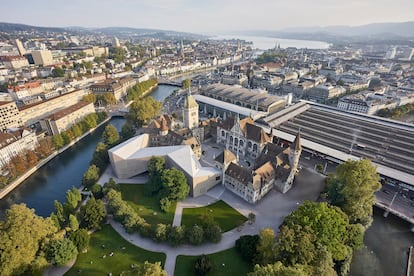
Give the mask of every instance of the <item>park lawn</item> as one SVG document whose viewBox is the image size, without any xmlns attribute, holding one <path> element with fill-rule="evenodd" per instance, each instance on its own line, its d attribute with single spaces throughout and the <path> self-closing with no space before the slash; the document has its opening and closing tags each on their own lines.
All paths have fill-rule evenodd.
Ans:
<svg viewBox="0 0 414 276">
<path fill-rule="evenodd" d="M 212 263 L 212 269 L 208 275 L 209 276 L 219 276 L 242 275 L 246 275 L 248 273 L 253 271 L 253 265 L 243 260 L 239 253 L 238 253 L 234 247 L 229 249 L 219 252 L 213 254 L 207 255 L 210 259 Z M 175 269 L 174 276 L 184 276 L 195 275 L 194 270 L 194 264 L 198 256 L 188 256 L 181 255 L 177 256 Z"/>
<path fill-rule="evenodd" d="M 219 225 L 223 232 L 228 231 L 237 227 L 244 223 L 248 219 L 245 217 L 236 210 L 223 201 L 221 200 L 210 205 L 202 207 L 196 208 L 183 208 L 182 220 L 181 224 L 190 227 L 196 224 L 200 225 L 202 222 L 200 216 L 207 213 L 212 215 L 214 219 Z"/>
<path fill-rule="evenodd" d="M 131 269 L 131 265 L 141 263 L 148 261 L 152 263 L 161 262 L 163 267 L 166 257 L 164 253 L 153 252 L 142 249 L 131 244 L 120 236 L 110 225 L 105 225 L 102 229 L 92 234 L 88 252 L 79 254 L 74 265 L 65 275 L 79 275 L 78 271 L 81 270 L 80 275 L 107 275 L 111 272 L 114 275 L 118 275 L 123 271 Z M 114 253 L 112 257 L 110 255 L 111 251 Z M 106 258 L 102 257 L 106 254 Z"/>
<path fill-rule="evenodd" d="M 175 202 L 171 204 L 171 208 L 166 213 L 161 210 L 159 205 L 159 201 L 156 196 L 149 197 L 145 195 L 144 190 L 144 184 L 139 184 L 135 185 L 131 184 L 119 184 L 121 191 L 123 200 L 127 201 L 129 205 L 133 207 L 137 214 L 146 220 L 150 225 L 156 225 L 160 223 L 167 224 L 171 224 L 173 223 L 176 206 Z M 156 215 L 153 214 L 156 213 Z"/>
</svg>

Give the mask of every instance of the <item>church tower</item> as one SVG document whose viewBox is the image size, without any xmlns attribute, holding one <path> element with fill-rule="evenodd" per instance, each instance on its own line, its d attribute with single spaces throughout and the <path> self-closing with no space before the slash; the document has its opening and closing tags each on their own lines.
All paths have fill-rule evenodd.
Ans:
<svg viewBox="0 0 414 276">
<path fill-rule="evenodd" d="M 194 98 L 193 98 L 189 89 L 184 105 L 184 112 L 183 116 L 184 120 L 184 127 L 190 129 L 192 129 L 198 127 L 199 121 L 198 111 L 198 107 L 199 107 Z"/>
<path fill-rule="evenodd" d="M 295 139 L 291 145 L 290 144 L 289 162 L 292 170 L 296 173 L 298 166 L 299 161 L 302 150 L 300 139 L 300 129 Z"/>
</svg>

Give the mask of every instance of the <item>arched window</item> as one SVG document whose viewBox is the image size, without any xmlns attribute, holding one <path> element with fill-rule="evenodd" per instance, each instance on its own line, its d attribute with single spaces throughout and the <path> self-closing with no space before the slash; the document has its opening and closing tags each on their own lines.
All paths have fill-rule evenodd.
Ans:
<svg viewBox="0 0 414 276">
<path fill-rule="evenodd" d="M 234 145 L 237 146 L 238 144 L 238 138 L 235 138 L 234 141 Z"/>
<path fill-rule="evenodd" d="M 233 142 L 233 136 L 230 136 L 230 144 L 234 143 Z"/>
<path fill-rule="evenodd" d="M 221 132 L 221 136 L 224 137 L 225 135 L 225 131 L 223 129 Z"/>
<path fill-rule="evenodd" d="M 253 147 L 253 152 L 257 152 L 258 147 L 257 144 L 254 144 Z"/>
<path fill-rule="evenodd" d="M 240 147 L 243 147 L 244 146 L 244 142 L 245 141 L 241 140 L 239 142 Z"/>
<path fill-rule="evenodd" d="M 248 144 L 248 148 L 251 148 L 252 146 L 252 144 L 249 140 Z"/>
</svg>

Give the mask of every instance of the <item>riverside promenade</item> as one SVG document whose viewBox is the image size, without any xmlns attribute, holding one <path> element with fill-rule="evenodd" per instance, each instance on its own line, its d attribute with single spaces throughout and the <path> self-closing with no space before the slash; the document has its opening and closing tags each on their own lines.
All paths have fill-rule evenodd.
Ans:
<svg viewBox="0 0 414 276">
<path fill-rule="evenodd" d="M 4 198 L 4 197 L 12 191 L 22 183 L 40 168 L 47 164 L 50 161 L 57 156 L 65 151 L 70 148 L 85 137 L 92 133 L 97 129 L 109 121 L 110 121 L 111 117 L 110 115 L 108 118 L 107 118 L 99 124 L 94 128 L 89 130 L 79 137 L 76 138 L 67 145 L 58 150 L 56 150 L 53 152 L 47 157 L 39 161 L 37 165 L 33 167 L 28 170 L 22 175 L 20 176 L 15 180 L 3 188 L 0 192 L 0 199 Z"/>
</svg>

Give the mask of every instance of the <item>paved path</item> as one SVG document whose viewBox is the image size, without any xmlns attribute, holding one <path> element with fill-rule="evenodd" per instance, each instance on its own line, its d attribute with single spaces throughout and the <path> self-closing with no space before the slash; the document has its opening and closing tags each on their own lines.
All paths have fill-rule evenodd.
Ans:
<svg viewBox="0 0 414 276">
<path fill-rule="evenodd" d="M 65 274 L 66 272 L 70 270 L 70 269 L 74 264 L 76 260 L 76 258 L 75 258 L 63 266 L 51 266 L 46 269 L 43 273 L 43 276 L 61 276 Z"/>
<path fill-rule="evenodd" d="M 109 219 L 108 220 L 114 229 L 127 241 L 141 248 L 151 251 L 158 252 L 162 252 L 166 254 L 166 259 L 164 268 L 170 276 L 174 275 L 176 257 L 180 255 L 197 256 L 203 254 L 210 254 L 225 250 L 234 247 L 236 240 L 242 235 L 253 235 L 259 233 L 260 230 L 266 227 L 277 229 L 285 217 L 293 211 L 305 200 L 310 200 L 315 201 L 323 188 L 324 179 L 322 175 L 316 173 L 310 169 L 304 168 L 296 178 L 293 188 L 285 194 L 281 194 L 274 189 L 269 192 L 260 202 L 255 205 L 249 204 L 234 194 L 226 190 L 220 185 L 219 185 L 208 191 L 206 195 L 203 195 L 196 198 L 188 198 L 182 202 L 178 202 L 174 219 L 173 225 L 181 225 L 182 208 L 195 208 L 211 204 L 220 199 L 224 201 L 246 217 L 252 211 L 256 216 L 256 221 L 252 225 L 245 223 L 242 227 L 223 233 L 222 238 L 219 244 L 208 243 L 196 246 L 186 244 L 176 248 L 171 247 L 166 243 L 157 243 L 148 238 L 141 237 L 138 233 L 128 234 L 121 224 Z M 46 271 L 44 275 L 63 275 L 73 264 L 73 263 L 63 267 L 51 268 Z M 121 179 L 113 178 L 118 183 L 146 183 L 145 177 L 139 177 L 131 179 Z M 112 170 L 109 166 L 99 181 L 100 185 L 106 182 L 113 176 Z"/>
<path fill-rule="evenodd" d="M 143 238 L 137 233 L 127 234 L 122 225 L 112 220 L 109 220 L 114 229 L 125 239 L 136 246 L 152 251 L 159 252 L 164 252 L 167 256 L 164 268 L 169 275 L 174 275 L 176 257 L 180 255 L 197 256 L 203 254 L 210 254 L 225 250 L 234 247 L 236 240 L 242 235 L 252 235 L 256 234 L 262 229 L 266 227 L 277 229 L 285 217 L 298 207 L 305 200 L 316 200 L 323 187 L 323 176 L 315 173 L 307 169 L 303 169 L 301 173 L 297 178 L 294 188 L 284 195 L 274 190 L 270 191 L 257 205 L 251 205 L 232 193 L 226 190 L 221 186 L 217 186 L 212 189 L 205 195 L 200 196 L 196 198 L 188 198 L 182 202 L 178 202 L 173 225 L 181 225 L 182 208 L 195 208 L 211 204 L 220 199 L 224 201 L 237 210 L 242 214 L 246 216 L 251 212 L 256 213 L 256 220 L 254 224 L 250 225 L 246 223 L 239 229 L 235 229 L 227 232 L 222 235 L 222 239 L 219 244 L 207 243 L 199 246 L 195 246 L 186 244 L 176 248 L 171 247 L 166 243 L 157 243 L 147 238 Z"/>
</svg>

